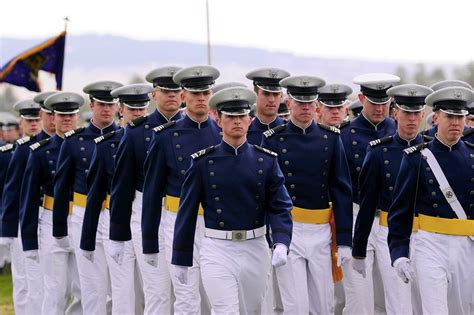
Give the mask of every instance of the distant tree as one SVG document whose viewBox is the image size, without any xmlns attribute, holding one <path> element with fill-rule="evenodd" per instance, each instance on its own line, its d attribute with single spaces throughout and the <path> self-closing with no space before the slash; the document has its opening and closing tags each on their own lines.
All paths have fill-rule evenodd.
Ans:
<svg viewBox="0 0 474 315">
<path fill-rule="evenodd" d="M 409 82 L 410 80 L 407 73 L 405 68 L 401 65 L 399 65 L 395 70 L 395 76 L 396 74 L 399 78 L 400 76 L 400 80 L 398 84 L 405 84 Z"/>
<path fill-rule="evenodd" d="M 145 83 L 145 81 L 142 77 L 141 75 L 135 74 L 133 75 L 132 76 L 129 81 L 129 84 L 141 83 Z"/>
<path fill-rule="evenodd" d="M 472 86 L 474 86 L 474 61 L 471 61 L 465 66 L 461 68 L 456 69 L 455 72 L 456 79 L 458 79 L 464 81 L 468 83 Z"/>
<path fill-rule="evenodd" d="M 430 78 L 430 85 L 443 80 L 446 80 L 446 77 L 444 71 L 441 67 L 436 67 L 432 72 Z"/>
<path fill-rule="evenodd" d="M 0 93 L 0 111 L 11 111 L 12 109 L 13 104 L 17 102 L 19 100 L 18 99 L 14 93 L 13 89 L 9 86 L 6 86 L 3 92 L 4 93 Z"/>
<path fill-rule="evenodd" d="M 426 67 L 424 64 L 421 63 L 416 65 L 417 69 L 414 75 L 414 80 L 417 84 L 424 85 L 430 85 L 430 78 L 427 72 Z"/>
</svg>

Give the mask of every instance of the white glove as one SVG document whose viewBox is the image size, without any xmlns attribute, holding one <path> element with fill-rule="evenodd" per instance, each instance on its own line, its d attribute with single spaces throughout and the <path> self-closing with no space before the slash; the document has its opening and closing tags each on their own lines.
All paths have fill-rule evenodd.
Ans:
<svg viewBox="0 0 474 315">
<path fill-rule="evenodd" d="M 14 238 L 12 237 L 0 237 L 0 246 L 6 247 L 8 249 L 10 248 L 13 242 Z"/>
<path fill-rule="evenodd" d="M 109 254 L 115 262 L 119 265 L 121 265 L 123 260 L 124 252 L 125 242 L 121 241 L 118 241 L 110 240 L 109 253 Z"/>
<path fill-rule="evenodd" d="M 358 258 L 353 258 L 352 261 L 352 268 L 357 272 L 362 275 L 363 278 L 366 278 L 366 263 L 365 258 L 360 259 Z"/>
<path fill-rule="evenodd" d="M 396 259 L 394 263 L 393 262 L 393 267 L 397 270 L 398 276 L 402 279 L 404 283 L 408 283 L 410 281 L 414 279 L 415 275 L 414 271 L 411 265 L 411 260 L 406 257 L 401 257 L 397 259 Z"/>
<path fill-rule="evenodd" d="M 144 258 L 146 262 L 147 263 L 153 267 L 157 268 L 158 266 L 158 253 L 153 253 L 151 254 L 144 254 Z"/>
<path fill-rule="evenodd" d="M 39 254 L 38 250 L 29 250 L 24 252 L 24 256 L 29 259 L 36 261 L 36 263 L 39 263 Z"/>
<path fill-rule="evenodd" d="M 94 262 L 94 251 L 82 250 L 81 248 L 81 252 L 84 257 L 92 263 Z"/>
<path fill-rule="evenodd" d="M 68 249 L 70 246 L 69 242 L 69 238 L 70 237 L 67 236 L 63 237 L 55 238 L 56 245 L 60 248 L 64 249 Z"/>
<path fill-rule="evenodd" d="M 175 265 L 175 276 L 179 282 L 179 283 L 183 285 L 187 285 L 188 281 L 188 267 L 184 266 Z"/>
<path fill-rule="evenodd" d="M 338 246 L 337 249 L 337 266 L 339 267 L 349 262 L 352 257 L 352 252 L 350 247 L 348 246 Z"/>
<path fill-rule="evenodd" d="M 272 260 L 272 266 L 277 267 L 279 267 L 286 264 L 287 263 L 287 259 L 288 249 L 286 245 L 282 244 L 276 244 L 276 245 L 273 251 Z"/>
</svg>

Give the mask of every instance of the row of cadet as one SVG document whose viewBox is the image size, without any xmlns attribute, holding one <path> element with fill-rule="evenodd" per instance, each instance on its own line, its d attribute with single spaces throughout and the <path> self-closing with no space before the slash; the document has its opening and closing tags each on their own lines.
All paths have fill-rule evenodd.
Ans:
<svg viewBox="0 0 474 315">
<path fill-rule="evenodd" d="M 0 256 L 7 248 L 11 253 L 15 314 L 74 314 L 227 314 L 231 313 L 296 314 L 412 314 L 435 313 L 469 314 L 474 311 L 474 275 L 471 262 L 474 258 L 474 127 L 473 89 L 468 83 L 454 80 L 442 81 L 429 87 L 413 84 L 396 85 L 400 78 L 390 74 L 376 73 L 359 75 L 352 81 L 361 87 L 355 103 L 347 100 L 353 89 L 343 84 L 330 84 L 312 75 L 294 76 L 279 68 L 263 68 L 246 74 L 253 83 L 253 91 L 236 82 L 214 85 L 220 71 L 212 66 L 195 66 L 186 68 L 164 67 L 153 70 L 145 77 L 150 84 L 123 85 L 110 80 L 88 84 L 83 90 L 89 97 L 92 116 L 89 126 L 78 128 L 78 111 L 85 101 L 81 94 L 70 92 L 46 92 L 13 105 L 20 115 L 22 137 L 15 141 L 9 130 L 18 130 L 9 114 L 0 117 L 5 143 L 0 149 Z M 419 132 L 427 104 L 432 109 L 431 128 Z M 157 108 L 147 115 L 151 100 Z M 353 110 L 353 121 L 348 120 L 348 109 Z"/>
</svg>

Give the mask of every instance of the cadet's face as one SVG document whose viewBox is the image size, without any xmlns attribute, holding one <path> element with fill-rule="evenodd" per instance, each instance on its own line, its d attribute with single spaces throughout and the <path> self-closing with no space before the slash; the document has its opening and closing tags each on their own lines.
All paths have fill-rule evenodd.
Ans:
<svg viewBox="0 0 474 315">
<path fill-rule="evenodd" d="M 155 101 L 159 110 L 163 112 L 176 112 L 180 108 L 181 100 L 181 96 L 182 90 L 169 90 L 163 89 L 157 86 L 152 93 L 152 97 Z"/>
<path fill-rule="evenodd" d="M 436 111 L 434 116 L 437 116 L 437 120 L 438 130 L 437 134 L 443 142 L 453 142 L 460 138 L 463 132 L 464 127 L 465 123 L 465 116 L 448 114 L 444 112 L 440 111 Z"/>
<path fill-rule="evenodd" d="M 145 115 L 147 108 L 142 108 L 138 109 L 128 107 L 124 105 L 120 105 L 119 110 L 120 113 L 123 118 L 124 123 L 126 124 L 130 121 Z"/>
<path fill-rule="evenodd" d="M 317 105 L 316 111 L 318 115 L 318 122 L 331 126 L 335 126 L 341 124 L 346 116 L 347 116 L 348 110 L 347 106 L 329 107 L 322 104 L 318 102 L 318 107 Z"/>
<path fill-rule="evenodd" d="M 22 119 L 20 122 L 21 128 L 24 134 L 28 136 L 31 136 L 39 133 L 41 127 L 39 119 L 31 119 L 33 120 Z"/>
<path fill-rule="evenodd" d="M 93 100 L 95 101 L 92 101 L 90 106 L 93 113 L 93 116 L 92 121 L 97 125 L 102 126 L 109 125 L 114 120 L 116 113 L 117 108 L 117 104 L 112 104 L 104 103 L 97 101 Z"/>
<path fill-rule="evenodd" d="M 246 136 L 249 126 L 251 122 L 251 119 L 249 115 L 232 116 L 224 114 L 222 114 L 218 120 L 218 125 L 222 130 L 224 138 L 228 137 L 229 138 L 238 139 Z"/>
<path fill-rule="evenodd" d="M 359 99 L 363 107 L 363 112 L 365 117 L 370 121 L 375 124 L 377 124 L 385 119 L 386 116 L 388 115 L 390 100 L 385 103 L 381 105 L 374 104 L 369 101 L 364 95 L 360 94 L 359 95 Z"/>
<path fill-rule="evenodd" d="M 5 141 L 10 142 L 12 142 L 16 140 L 20 137 L 20 130 L 15 128 L 10 128 L 6 130 L 4 130 L 4 137 Z"/>
<path fill-rule="evenodd" d="M 276 116 L 277 114 L 282 94 L 281 92 L 269 92 L 259 89 L 257 91 L 256 105 L 256 109 L 257 115 L 268 116 Z"/>
<path fill-rule="evenodd" d="M 49 134 L 51 134 L 55 132 L 54 116 L 55 115 L 51 113 L 47 113 L 43 111 L 40 111 L 40 117 L 42 125 L 42 128 Z"/>
<path fill-rule="evenodd" d="M 316 101 L 310 102 L 299 102 L 292 99 L 289 104 L 290 114 L 291 119 L 295 121 L 300 124 L 304 125 L 308 124 L 313 121 L 316 113 Z"/>
<path fill-rule="evenodd" d="M 466 125 L 470 127 L 474 127 L 474 115 L 469 115 L 466 119 Z"/>
<path fill-rule="evenodd" d="M 194 116 L 200 116 L 207 115 L 209 111 L 209 105 L 208 107 L 209 100 L 212 94 L 211 90 L 199 92 L 191 92 L 185 90 L 182 95 L 182 99 L 186 104 L 186 110 L 188 115 Z"/>
<path fill-rule="evenodd" d="M 419 127 L 424 116 L 424 111 L 415 112 L 411 112 L 402 110 L 396 107 L 394 110 L 394 117 L 397 122 L 397 126 L 398 132 L 403 137 L 408 137 L 413 138 L 418 132 Z"/>
<path fill-rule="evenodd" d="M 58 113 L 54 114 L 54 122 L 56 127 L 56 131 L 62 134 L 63 134 L 69 131 L 77 128 L 77 125 L 79 118 L 78 114 L 56 114 Z"/>
</svg>

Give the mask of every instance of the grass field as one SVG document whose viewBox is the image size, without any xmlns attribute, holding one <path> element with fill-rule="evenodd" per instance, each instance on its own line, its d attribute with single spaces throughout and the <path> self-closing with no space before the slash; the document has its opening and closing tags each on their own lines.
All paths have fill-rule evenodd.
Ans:
<svg viewBox="0 0 474 315">
<path fill-rule="evenodd" d="M 13 310 L 12 289 L 12 282 L 10 265 L 4 268 L 3 273 L 0 273 L 0 314 L 5 315 L 9 315 L 14 314 Z"/>
</svg>

